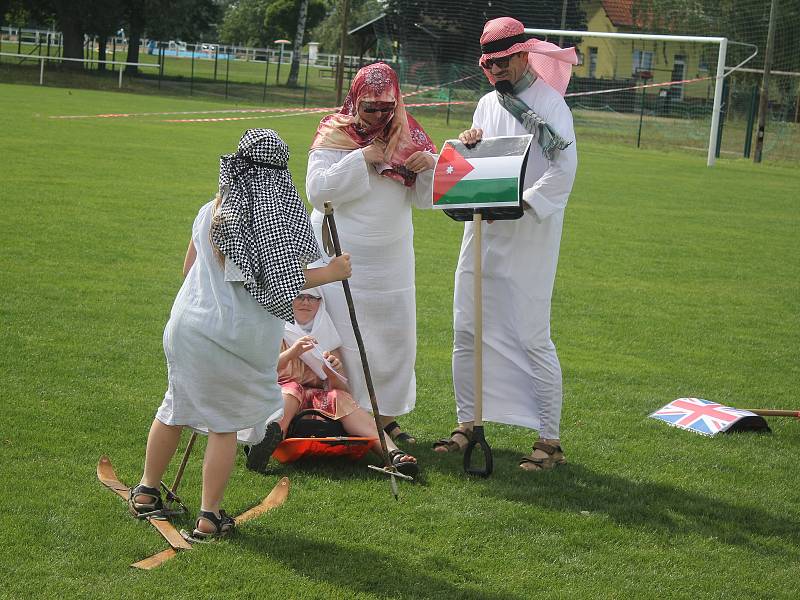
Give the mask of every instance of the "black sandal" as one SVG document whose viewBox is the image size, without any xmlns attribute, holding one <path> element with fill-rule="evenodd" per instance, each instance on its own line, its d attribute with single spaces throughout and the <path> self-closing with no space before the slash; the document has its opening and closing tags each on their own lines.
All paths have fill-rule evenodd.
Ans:
<svg viewBox="0 0 800 600">
<path fill-rule="evenodd" d="M 162 516 L 164 508 L 161 494 L 159 489 L 140 484 L 129 489 L 129 495 L 128 504 L 131 514 L 138 519 Z M 150 502 L 138 502 L 134 499 L 138 496 L 147 496 L 154 499 Z"/>
<path fill-rule="evenodd" d="M 415 461 L 403 461 L 402 459 L 407 456 L 412 456 L 400 449 L 395 449 L 389 453 L 389 458 L 392 464 L 401 474 L 413 477 L 417 475 L 419 471 L 419 464 Z"/>
<path fill-rule="evenodd" d="M 393 421 L 384 426 L 384 431 L 391 437 L 393 441 L 409 444 L 416 444 L 416 438 L 401 430 L 400 426 L 397 421 Z M 393 435 L 392 433 L 396 428 L 400 432 Z"/>
<path fill-rule="evenodd" d="M 198 514 L 192 534 L 192 541 L 207 541 L 223 537 L 229 534 L 236 526 L 234 518 L 228 515 L 224 510 L 220 510 L 220 515 L 218 518 L 213 512 L 200 510 Z M 199 524 L 201 519 L 209 521 L 216 529 L 212 532 L 204 532 L 199 529 Z"/>
<path fill-rule="evenodd" d="M 266 432 L 262 441 L 248 449 L 247 456 L 246 467 L 253 471 L 260 472 L 264 472 L 271 456 L 283 439 L 283 433 L 278 422 L 273 420 L 266 428 Z"/>
</svg>

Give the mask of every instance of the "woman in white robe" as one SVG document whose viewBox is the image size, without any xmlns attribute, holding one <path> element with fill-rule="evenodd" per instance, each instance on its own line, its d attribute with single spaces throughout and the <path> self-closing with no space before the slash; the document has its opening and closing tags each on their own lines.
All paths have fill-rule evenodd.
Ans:
<svg viewBox="0 0 800 600">
<path fill-rule="evenodd" d="M 396 424 L 395 417 L 409 413 L 416 404 L 416 383 L 414 369 L 416 353 L 416 325 L 412 207 L 430 208 L 435 147 L 416 121 L 405 113 L 396 73 L 386 64 L 377 63 L 362 68 L 355 77 L 341 111 L 322 119 L 309 155 L 306 191 L 314 210 L 311 219 L 315 234 L 322 245 L 322 225 L 325 201 L 333 207 L 342 248 L 351 254 L 353 273 L 350 283 L 360 330 L 362 334 L 383 425 L 395 440 L 414 441 Z M 349 312 L 341 286 L 329 286 L 324 290 L 325 304 L 342 340 L 342 356 L 353 395 L 362 407 L 372 410 L 359 353 L 350 321 Z"/>
</svg>

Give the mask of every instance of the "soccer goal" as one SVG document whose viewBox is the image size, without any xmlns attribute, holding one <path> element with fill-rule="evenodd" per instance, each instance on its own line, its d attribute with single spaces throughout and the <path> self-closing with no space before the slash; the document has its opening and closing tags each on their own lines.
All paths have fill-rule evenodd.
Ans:
<svg viewBox="0 0 800 600">
<path fill-rule="evenodd" d="M 644 116 L 647 115 L 647 127 L 660 129 L 665 145 L 668 138 L 680 140 L 684 148 L 707 151 L 707 166 L 714 166 L 718 148 L 729 38 L 682 35 L 670 35 L 525 28 L 526 33 L 558 42 L 568 40 L 577 47 L 580 63 L 574 70 L 573 83 L 567 97 L 576 119 L 576 128 L 583 121 L 594 130 L 601 131 L 605 139 L 612 139 L 621 132 L 638 129 L 637 146 L 641 137 Z"/>
</svg>

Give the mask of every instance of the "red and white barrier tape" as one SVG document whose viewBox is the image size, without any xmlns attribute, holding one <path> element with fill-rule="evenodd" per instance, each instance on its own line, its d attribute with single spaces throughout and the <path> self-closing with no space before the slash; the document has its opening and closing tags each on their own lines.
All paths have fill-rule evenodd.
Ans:
<svg viewBox="0 0 800 600">
<path fill-rule="evenodd" d="M 277 114 L 281 116 L 298 116 L 302 114 L 337 111 L 341 107 L 313 107 L 309 108 L 289 107 L 275 108 L 226 109 L 198 111 L 181 111 L 126 113 L 109 113 L 89 115 L 53 115 L 48 118 L 54 119 L 123 118 L 215 114 Z M 671 86 L 714 79 L 713 75 L 697 78 L 647 84 L 601 90 L 567 93 L 564 98 L 604 94 L 641 89 Z M 165 122 L 215 122 L 241 120 L 251 120 L 263 117 L 221 117 L 177 119 L 164 119 Z M 408 108 L 454 105 L 476 104 L 476 101 L 441 101 L 439 102 L 411 103 L 405 104 Z M 474 75 L 455 80 L 439 86 L 431 86 L 404 95 L 404 98 L 419 94 L 473 78 Z"/>
</svg>

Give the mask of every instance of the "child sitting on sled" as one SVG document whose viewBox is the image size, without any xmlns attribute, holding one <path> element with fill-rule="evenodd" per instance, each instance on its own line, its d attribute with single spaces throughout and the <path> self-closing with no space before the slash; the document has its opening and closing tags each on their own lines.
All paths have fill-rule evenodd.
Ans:
<svg viewBox="0 0 800 600">
<path fill-rule="evenodd" d="M 249 449 L 247 465 L 251 470 L 262 471 L 275 449 L 283 439 L 292 420 L 301 410 L 314 409 L 331 419 L 339 421 L 347 433 L 354 436 L 377 438 L 378 434 L 373 416 L 358 405 L 348 390 L 338 349 L 342 342 L 324 306 L 324 300 L 319 288 L 311 288 L 301 292 L 293 301 L 295 323 L 286 323 L 278 363 L 278 380 L 283 395 L 284 413 L 281 420 L 269 424 L 263 441 Z M 403 474 L 414 476 L 418 471 L 417 459 L 398 448 L 387 435 L 386 442 L 392 464 Z M 380 442 L 376 440 L 372 450 L 381 454 Z"/>
</svg>

